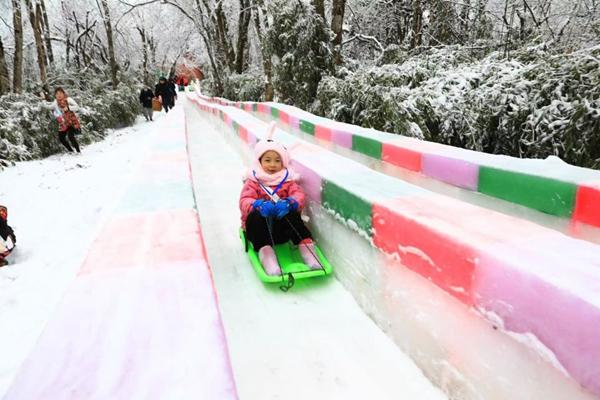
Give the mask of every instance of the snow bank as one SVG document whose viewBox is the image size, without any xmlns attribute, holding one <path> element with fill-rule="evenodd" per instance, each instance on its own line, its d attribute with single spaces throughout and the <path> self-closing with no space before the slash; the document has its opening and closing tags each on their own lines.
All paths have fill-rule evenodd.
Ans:
<svg viewBox="0 0 600 400">
<path fill-rule="evenodd" d="M 418 281 L 444 305 L 432 314 L 439 318 L 451 318 L 454 329 L 447 331 L 436 329 L 425 335 L 431 339 L 426 346 L 411 349 L 420 363 L 433 356 L 434 361 L 428 372 L 439 380 L 450 379 L 474 398 L 528 398 L 587 398 L 575 382 L 600 395 L 600 345 L 600 297 L 599 293 L 600 247 L 577 240 L 529 222 L 444 197 L 376 172 L 316 146 L 304 143 L 293 136 L 277 130 L 276 138 L 292 149 L 294 167 L 304 175 L 303 184 L 311 200 L 321 212 L 313 221 L 318 226 L 328 219 L 323 215 L 330 213 L 345 221 L 349 230 L 360 233 L 369 240 L 355 252 L 356 240 L 325 246 L 338 275 L 350 274 L 351 289 L 360 302 L 384 328 L 389 321 L 396 321 L 400 306 L 392 306 L 394 297 L 408 290 L 404 278 Z M 249 148 L 266 131 L 266 124 L 239 109 L 210 104 L 191 96 L 201 109 L 219 117 L 229 125 Z M 497 335 L 500 330 L 522 335 L 533 335 L 536 339 L 533 351 L 523 350 L 525 341 L 516 341 L 508 335 Z M 411 329 L 397 322 L 390 333 L 401 343 L 408 338 L 401 332 Z M 420 296 L 412 301 L 409 297 L 404 299 L 414 308 L 426 307 L 431 301 Z M 541 388 L 531 386 L 530 376 L 543 376 L 547 385 Z M 462 335 L 486 346 L 475 346 L 475 356 Z M 555 354 L 557 368 L 547 361 L 549 352 Z M 454 316 L 443 315 L 446 307 L 452 307 Z M 448 377 L 448 370 L 456 370 L 455 378 Z M 428 288 L 432 283 L 445 293 Z M 574 380 L 561 374 L 562 367 Z M 517 364 L 519 373 L 509 373 Z M 335 234 L 335 243 L 343 237 Z M 417 334 L 411 345 L 420 340 Z"/>
</svg>

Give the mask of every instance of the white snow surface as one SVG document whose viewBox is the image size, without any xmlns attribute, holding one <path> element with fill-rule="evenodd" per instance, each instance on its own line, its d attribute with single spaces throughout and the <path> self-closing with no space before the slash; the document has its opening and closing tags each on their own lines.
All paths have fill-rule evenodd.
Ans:
<svg viewBox="0 0 600 400">
<path fill-rule="evenodd" d="M 80 155 L 60 154 L 41 160 L 18 163 L 14 166 L 0 171 L 0 203 L 8 207 L 8 221 L 15 231 L 18 246 L 8 258 L 10 264 L 0 269 L 0 398 L 6 392 L 20 365 L 24 361 L 82 263 L 89 247 L 126 186 L 131 175 L 143 157 L 152 131 L 152 125 L 140 122 L 132 127 L 113 132 L 104 141 L 85 146 Z"/>
<path fill-rule="evenodd" d="M 229 344 L 230 355 L 240 399 L 284 399 L 325 398 L 332 399 L 387 398 L 444 399 L 442 392 L 427 380 L 411 359 L 363 312 L 354 299 L 334 277 L 311 284 L 299 282 L 291 293 L 283 293 L 276 287 L 264 286 L 254 274 L 237 235 L 239 224 L 238 198 L 241 187 L 240 172 L 243 168 L 241 158 L 198 112 L 188 115 L 191 162 L 198 208 Z M 17 234 L 17 248 L 9 257 L 10 265 L 0 269 L 0 399 L 5 394 L 82 263 L 89 247 L 130 181 L 130 177 L 143 159 L 153 134 L 153 123 L 141 122 L 132 127 L 116 131 L 101 142 L 84 147 L 82 155 L 59 154 L 43 160 L 24 162 L 0 171 L 0 203 L 9 206 L 9 222 Z"/>
</svg>

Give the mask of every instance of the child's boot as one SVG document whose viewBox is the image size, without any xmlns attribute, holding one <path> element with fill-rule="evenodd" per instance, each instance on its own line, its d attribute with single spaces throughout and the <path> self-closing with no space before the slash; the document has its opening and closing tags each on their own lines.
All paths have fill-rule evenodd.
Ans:
<svg viewBox="0 0 600 400">
<path fill-rule="evenodd" d="M 260 249 L 258 253 L 259 259 L 265 270 L 267 274 L 273 276 L 281 274 L 281 270 L 274 250 L 271 246 L 265 246 Z"/>
<path fill-rule="evenodd" d="M 312 269 L 321 269 L 322 267 L 320 262 L 317 258 L 316 259 L 317 255 L 313 240 L 309 238 L 300 241 L 299 247 L 300 253 L 305 264 Z"/>
</svg>

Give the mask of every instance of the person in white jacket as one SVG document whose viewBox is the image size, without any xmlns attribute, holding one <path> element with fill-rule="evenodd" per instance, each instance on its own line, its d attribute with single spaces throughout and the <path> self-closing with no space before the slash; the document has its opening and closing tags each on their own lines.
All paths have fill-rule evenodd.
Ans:
<svg viewBox="0 0 600 400">
<path fill-rule="evenodd" d="M 52 104 L 53 109 L 53 113 L 57 120 L 58 124 L 58 131 L 59 139 L 63 146 L 70 152 L 77 151 L 75 152 L 80 153 L 80 147 L 74 135 L 80 133 L 80 124 L 75 112 L 79 110 L 79 106 L 72 98 L 68 97 L 66 93 L 62 87 L 57 87 L 54 92 L 55 96 L 55 100 Z"/>
</svg>

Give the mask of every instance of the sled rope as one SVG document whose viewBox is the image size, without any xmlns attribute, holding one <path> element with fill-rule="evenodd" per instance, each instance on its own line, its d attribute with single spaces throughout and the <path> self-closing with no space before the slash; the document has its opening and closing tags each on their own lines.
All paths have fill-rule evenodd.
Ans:
<svg viewBox="0 0 600 400">
<path fill-rule="evenodd" d="M 320 259 L 306 244 L 302 244 L 312 255 L 317 262 L 318 262 L 321 269 L 325 272 L 324 266 L 322 264 Z M 300 241 L 302 241 L 302 238 L 300 234 L 295 228 L 292 223 L 288 220 L 287 216 L 283 216 L 285 220 L 292 229 Z"/>
<path fill-rule="evenodd" d="M 291 287 L 293 287 L 295 283 L 295 279 L 291 273 L 288 273 L 288 280 L 286 284 L 283 270 L 280 265 L 281 274 L 280 274 L 282 282 L 279 288 L 286 293 Z M 272 217 L 266 217 L 265 220 L 269 234 L 271 242 L 273 248 L 275 248 L 275 244 L 272 232 L 272 224 L 273 220 Z"/>
</svg>

